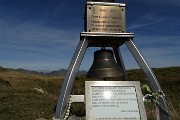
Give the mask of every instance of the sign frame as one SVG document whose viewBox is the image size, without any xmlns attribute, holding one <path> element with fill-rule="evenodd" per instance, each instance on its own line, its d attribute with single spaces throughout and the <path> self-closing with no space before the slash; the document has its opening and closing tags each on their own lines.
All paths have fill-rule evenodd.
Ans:
<svg viewBox="0 0 180 120">
<path fill-rule="evenodd" d="M 93 115 L 92 98 L 92 87 L 134 87 L 135 89 L 137 101 L 139 112 L 140 119 L 138 119 L 139 120 L 147 120 L 147 118 L 144 105 L 143 98 L 140 86 L 140 82 L 138 81 L 85 81 L 85 95 L 86 111 L 86 120 L 125 120 L 127 119 L 122 119 L 118 118 L 120 119 L 115 118 L 117 119 L 109 118 L 111 119 L 106 118 L 102 119 L 104 118 L 97 119 L 99 118 L 93 119 L 92 113 Z M 137 120 L 137 119 L 128 119 L 131 120 Z M 109 113 L 111 111 L 110 109 Z"/>
</svg>

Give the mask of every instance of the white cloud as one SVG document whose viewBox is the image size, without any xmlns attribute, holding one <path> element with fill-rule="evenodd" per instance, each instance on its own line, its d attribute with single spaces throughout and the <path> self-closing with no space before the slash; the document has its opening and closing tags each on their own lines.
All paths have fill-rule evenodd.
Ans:
<svg viewBox="0 0 180 120">
<path fill-rule="evenodd" d="M 158 13 L 154 10 L 148 12 L 144 14 L 142 14 L 140 15 L 135 17 L 132 21 L 130 21 L 132 22 L 127 25 L 127 29 L 130 30 L 141 28 L 145 28 L 150 27 L 150 29 L 153 25 L 157 25 L 167 21 L 171 21 L 169 20 L 173 21 L 174 18 L 169 18 L 169 15 L 166 14 L 166 15 Z"/>
<path fill-rule="evenodd" d="M 35 24 L 31 22 L 27 22 L 21 23 L 10 25 L 9 21 L 2 21 L 1 19 L 0 24 L 0 40 L 2 44 L 1 43 L 0 48 L 13 49 L 27 51 L 37 52 L 43 53 L 56 54 L 55 51 L 62 51 L 66 52 L 69 48 L 71 50 L 72 48 L 76 46 L 79 40 L 79 33 L 78 33 L 75 31 L 66 31 L 59 29 L 48 27 L 42 24 Z"/>
<path fill-rule="evenodd" d="M 1 31 L 3 31 L 5 35 L 11 37 L 11 39 L 12 41 L 14 37 L 15 38 L 22 41 L 27 42 L 40 42 L 38 41 L 45 42 L 52 42 L 67 43 L 67 40 L 64 38 L 70 38 L 70 44 L 73 44 L 74 42 L 75 41 L 71 39 L 76 36 L 72 31 L 65 31 L 60 29 L 56 29 L 54 28 L 48 27 L 42 24 L 37 24 L 30 21 L 28 21 L 21 23 L 14 23 L 14 25 L 9 26 L 8 23 L 4 24 L 6 22 L 4 21 L 0 21 Z M 67 34 L 70 33 L 72 34 Z"/>
<path fill-rule="evenodd" d="M 143 23 L 141 23 L 139 22 L 130 24 L 128 28 L 127 28 L 129 32 L 130 29 L 130 31 L 134 29 L 137 29 L 143 27 L 147 27 L 161 22 L 165 20 L 162 19 L 159 19 L 159 20 L 148 22 L 147 21 Z"/>
</svg>

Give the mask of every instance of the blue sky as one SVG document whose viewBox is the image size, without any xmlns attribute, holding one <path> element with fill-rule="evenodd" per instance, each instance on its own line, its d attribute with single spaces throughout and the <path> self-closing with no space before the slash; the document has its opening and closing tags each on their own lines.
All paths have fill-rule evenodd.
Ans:
<svg viewBox="0 0 180 120">
<path fill-rule="evenodd" d="M 11 68 L 22 68 L 32 70 L 57 70 L 63 68 L 67 68 L 73 55 L 79 41 L 80 34 L 83 30 L 83 17 L 86 0 L 0 0 L 0 66 Z M 134 41 L 140 51 L 151 67 L 159 67 L 180 66 L 180 0 L 148 0 L 150 1 L 142 0 L 124 0 L 127 6 L 126 9 L 127 32 L 134 32 L 135 36 Z M 139 68 L 136 62 L 125 45 L 120 47 L 125 65 L 126 69 L 132 69 Z M 92 64 L 93 58 L 93 52 L 100 48 L 88 48 L 80 68 L 82 70 L 88 70 Z M 116 2 L 123 2 L 119 0 L 116 0 Z"/>
</svg>

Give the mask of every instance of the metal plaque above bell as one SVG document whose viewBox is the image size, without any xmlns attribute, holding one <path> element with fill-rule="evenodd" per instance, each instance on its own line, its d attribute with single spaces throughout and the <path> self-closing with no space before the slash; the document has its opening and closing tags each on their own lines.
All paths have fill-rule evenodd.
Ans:
<svg viewBox="0 0 180 120">
<path fill-rule="evenodd" d="M 123 76 L 123 74 L 120 67 L 116 62 L 114 58 L 113 51 L 111 50 L 99 50 L 94 52 L 94 60 L 92 65 L 90 69 L 87 74 L 87 78 L 105 78 L 116 77 Z"/>
</svg>

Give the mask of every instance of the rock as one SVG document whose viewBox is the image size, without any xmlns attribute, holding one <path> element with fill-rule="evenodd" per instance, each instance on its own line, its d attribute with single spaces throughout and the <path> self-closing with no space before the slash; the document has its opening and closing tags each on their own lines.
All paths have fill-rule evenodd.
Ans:
<svg viewBox="0 0 180 120">
<path fill-rule="evenodd" d="M 13 88 L 10 82 L 2 79 L 1 77 L 0 80 L 0 86 L 6 88 Z"/>
<path fill-rule="evenodd" d="M 41 88 L 32 88 L 35 90 L 43 94 L 49 94 Z"/>
</svg>

